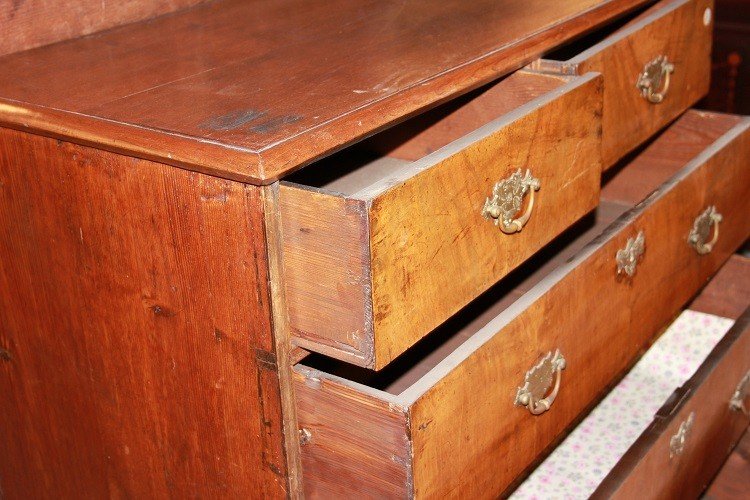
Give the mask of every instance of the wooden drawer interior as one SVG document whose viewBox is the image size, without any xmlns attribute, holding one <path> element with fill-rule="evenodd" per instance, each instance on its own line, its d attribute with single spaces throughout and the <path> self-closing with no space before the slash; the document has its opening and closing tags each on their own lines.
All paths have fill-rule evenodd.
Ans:
<svg viewBox="0 0 750 500">
<path fill-rule="evenodd" d="M 645 498 L 696 498 L 703 491 L 747 426 L 749 417 L 729 403 L 735 394 L 738 384 L 750 370 L 750 259 L 734 255 L 723 267 L 685 313 L 673 323 L 630 372 L 613 390 L 521 485 L 510 497 L 516 499 L 558 496 L 564 497 L 631 498 L 635 495 Z M 682 425 L 684 441 L 670 439 L 679 433 Z"/>
<path fill-rule="evenodd" d="M 368 368 L 380 369 L 596 206 L 599 193 L 601 169 L 599 149 L 600 81 L 595 73 L 580 77 L 520 72 L 417 117 L 301 171 L 280 184 L 280 205 L 286 297 L 293 340 L 298 346 Z M 498 180 L 527 169 L 541 182 L 529 221 L 519 233 L 505 234 L 481 213 Z"/>
<path fill-rule="evenodd" d="M 591 71 L 600 72 L 604 77 L 602 154 L 604 170 L 614 166 L 618 160 L 665 126 L 707 93 L 709 83 L 713 0 L 663 0 L 648 8 L 637 11 L 550 54 L 530 65 L 533 70 L 563 74 L 581 74 Z M 637 84 L 647 64 L 664 55 L 673 66 L 668 88 L 660 102 L 651 102 L 642 95 Z"/>
<path fill-rule="evenodd" d="M 312 495 L 342 495 L 355 489 L 363 494 L 427 497 L 450 492 L 481 496 L 501 493 L 631 362 L 639 351 L 750 234 L 748 197 L 742 198 L 743 168 L 750 154 L 748 121 L 732 116 L 690 113 L 648 148 L 634 162 L 610 177 L 601 192 L 604 199 L 598 209 L 379 373 L 374 372 L 314 354 L 294 367 L 299 424 L 310 438 L 301 449 L 306 491 Z M 512 397 L 530 363 L 559 342 L 580 351 L 565 371 L 580 370 L 575 393 L 559 395 L 554 418 L 534 417 L 512 404 Z M 686 242 L 695 209 L 716 198 L 727 216 L 720 240 L 709 255 L 698 257 Z M 614 277 L 616 273 L 615 253 L 641 228 L 651 235 L 663 230 L 666 239 L 648 236 L 645 255 L 634 277 L 603 282 L 598 276 Z M 678 213 L 681 206 L 689 208 L 689 213 Z"/>
</svg>

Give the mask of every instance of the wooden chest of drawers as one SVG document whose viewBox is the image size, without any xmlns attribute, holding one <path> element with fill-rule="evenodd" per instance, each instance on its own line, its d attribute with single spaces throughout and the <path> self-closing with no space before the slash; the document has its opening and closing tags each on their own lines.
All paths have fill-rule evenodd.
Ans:
<svg viewBox="0 0 750 500">
<path fill-rule="evenodd" d="M 726 262 L 730 262 L 703 294 L 742 311 L 749 305 L 746 262 L 732 255 L 750 235 L 750 119 L 688 109 L 708 91 L 712 7 L 710 0 L 577 0 L 566 2 L 411 2 L 255 3 L 217 0 L 165 16 L 54 44 L 0 56 L 0 394 L 0 426 L 10 438 L 0 458 L 0 496 L 219 497 L 399 498 L 492 497 L 510 493 L 611 388 Z M 682 458 L 680 473 L 660 478 L 662 491 L 699 492 L 748 420 L 728 417 L 722 392 L 749 370 L 746 313 L 677 396 L 606 479 L 598 493 L 627 495 L 664 463 L 664 441 L 701 405 L 698 445 Z M 691 473 L 706 453 L 713 458 L 702 474 Z M 122 24 L 139 16 L 130 9 L 121 15 Z"/>
</svg>

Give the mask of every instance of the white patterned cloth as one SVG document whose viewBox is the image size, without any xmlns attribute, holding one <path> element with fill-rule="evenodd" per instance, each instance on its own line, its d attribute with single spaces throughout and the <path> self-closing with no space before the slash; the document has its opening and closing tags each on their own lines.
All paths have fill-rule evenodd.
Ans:
<svg viewBox="0 0 750 500">
<path fill-rule="evenodd" d="M 615 465 L 653 420 L 655 414 L 673 392 L 690 378 L 732 325 L 734 320 L 688 310 L 683 312 L 646 353 L 626 376 L 586 418 L 569 435 L 512 495 L 511 499 L 573 499 L 588 498 Z"/>
</svg>

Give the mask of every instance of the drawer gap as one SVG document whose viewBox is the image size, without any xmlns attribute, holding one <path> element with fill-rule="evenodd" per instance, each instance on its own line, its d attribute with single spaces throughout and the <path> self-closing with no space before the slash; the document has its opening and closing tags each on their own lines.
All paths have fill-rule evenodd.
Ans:
<svg viewBox="0 0 750 500">
<path fill-rule="evenodd" d="M 623 16 L 619 19 L 604 26 L 588 33 L 555 50 L 544 55 L 544 59 L 551 61 L 562 62 L 568 61 L 573 59 L 583 52 L 605 41 L 609 36 L 616 36 L 618 32 L 625 28 L 634 20 L 653 7 L 647 6 L 635 10 Z"/>
<path fill-rule="evenodd" d="M 350 196 L 393 176 L 410 164 L 475 131 L 531 101 L 563 86 L 569 80 L 564 77 L 525 72 L 519 72 L 487 85 L 382 132 L 356 145 L 326 158 L 287 177 L 284 181 Z"/>
</svg>

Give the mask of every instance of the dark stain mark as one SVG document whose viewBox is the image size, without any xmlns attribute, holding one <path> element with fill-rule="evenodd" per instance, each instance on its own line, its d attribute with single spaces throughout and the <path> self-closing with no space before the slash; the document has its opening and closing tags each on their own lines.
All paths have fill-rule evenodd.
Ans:
<svg viewBox="0 0 750 500">
<path fill-rule="evenodd" d="M 260 366 L 265 368 L 270 369 L 275 371 L 277 367 L 276 362 L 276 358 L 275 354 L 270 352 L 259 349 L 256 349 L 256 358 Z"/>
<path fill-rule="evenodd" d="M 304 228 L 300 228 L 299 231 L 305 234 L 308 234 L 312 232 L 313 231 L 309 228 L 303 227 Z"/>
<path fill-rule="evenodd" d="M 221 131 L 232 130 L 240 128 L 253 121 L 266 115 L 267 113 L 263 111 L 248 109 L 250 110 L 244 110 L 236 111 L 217 117 L 208 120 L 199 125 L 200 128 Z"/>
<path fill-rule="evenodd" d="M 251 127 L 249 130 L 253 132 L 260 133 L 269 133 L 274 131 L 281 127 L 281 126 L 299 121 L 303 117 L 299 116 L 282 116 L 267 120 Z"/>
<path fill-rule="evenodd" d="M 8 362 L 12 361 L 12 357 L 11 353 L 7 350 L 2 348 L 0 348 L 0 360 L 7 362 Z"/>
<path fill-rule="evenodd" d="M 214 330 L 214 336 L 217 343 L 221 343 L 224 339 L 225 337 L 225 333 L 220 330 L 218 328 Z"/>
<path fill-rule="evenodd" d="M 431 419 L 419 425 L 418 429 L 420 430 L 424 430 L 432 423 L 433 419 Z"/>
<path fill-rule="evenodd" d="M 162 305 L 157 304 L 150 307 L 154 314 L 158 316 L 166 317 L 168 318 L 173 317 L 178 313 Z"/>
<path fill-rule="evenodd" d="M 272 132 L 284 125 L 296 122 L 303 118 L 300 116 L 292 115 L 282 116 L 260 120 L 267 116 L 268 112 L 250 109 L 244 110 L 234 111 L 221 116 L 209 119 L 199 125 L 199 128 L 216 131 L 227 131 L 241 129 L 247 127 L 247 131 L 263 134 Z M 254 122 L 253 126 L 248 126 Z"/>
</svg>

